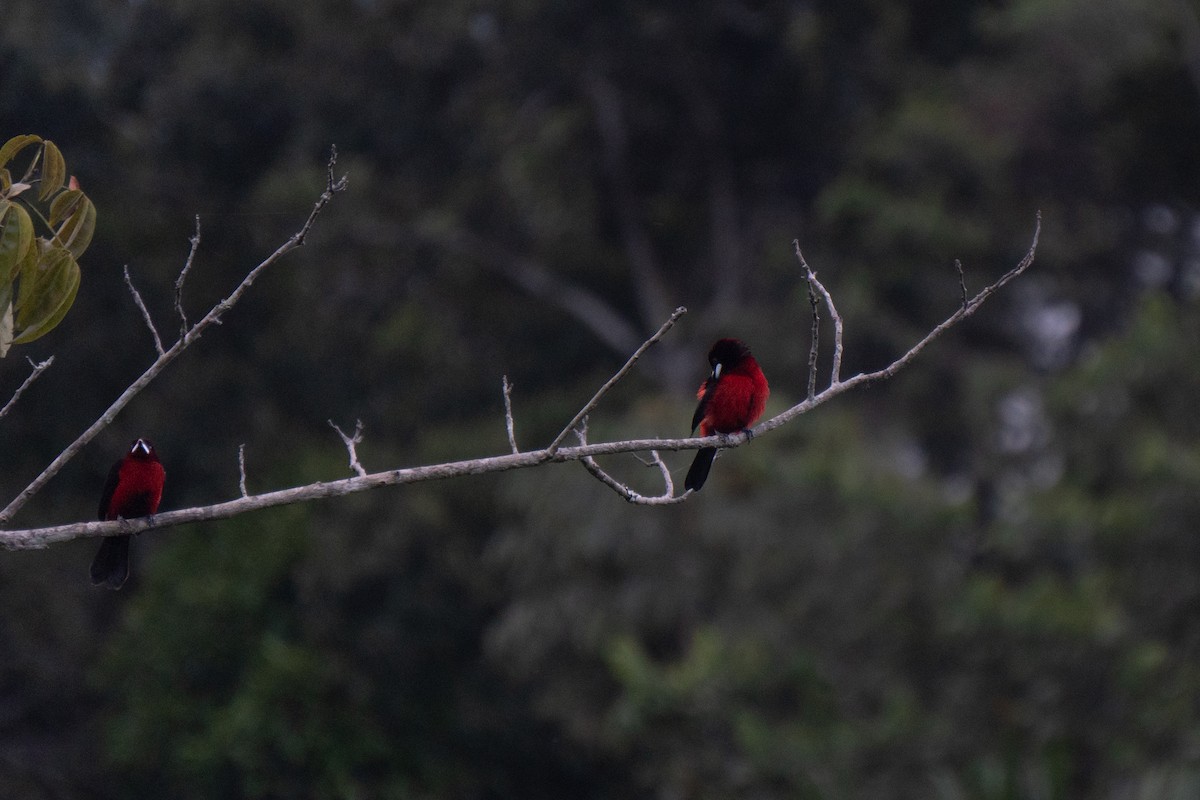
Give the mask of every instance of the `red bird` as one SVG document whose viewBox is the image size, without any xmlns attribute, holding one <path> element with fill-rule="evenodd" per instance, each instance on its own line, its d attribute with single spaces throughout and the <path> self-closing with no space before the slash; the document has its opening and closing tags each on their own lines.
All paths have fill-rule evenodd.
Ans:
<svg viewBox="0 0 1200 800">
<path fill-rule="evenodd" d="M 769 392 L 767 380 L 746 344 L 736 339 L 727 338 L 716 341 L 707 357 L 712 367 L 712 373 L 698 391 L 699 403 L 692 419 L 692 431 L 699 427 L 700 435 L 729 434 L 744 431 L 749 434 L 749 427 L 762 415 Z M 685 489 L 698 491 L 706 480 L 717 451 L 713 446 L 699 449 L 685 479 Z"/>
<path fill-rule="evenodd" d="M 99 506 L 99 520 L 127 519 L 153 515 L 158 509 L 164 484 L 165 472 L 153 446 L 149 441 L 140 438 L 133 442 L 127 454 L 111 468 Z M 130 535 L 118 535 L 104 538 L 90 569 L 92 584 L 103 584 L 112 589 L 120 589 L 128 577 L 129 567 Z"/>
</svg>

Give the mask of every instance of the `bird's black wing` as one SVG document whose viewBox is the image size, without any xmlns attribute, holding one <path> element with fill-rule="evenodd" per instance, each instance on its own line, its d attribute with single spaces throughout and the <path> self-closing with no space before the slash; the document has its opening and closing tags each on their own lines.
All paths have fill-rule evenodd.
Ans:
<svg viewBox="0 0 1200 800">
<path fill-rule="evenodd" d="M 99 506 L 98 516 L 99 520 L 103 521 L 107 519 L 107 515 L 111 501 L 116 489 L 119 479 L 119 474 L 121 462 L 117 462 L 111 469 L 105 484 Z"/>
<path fill-rule="evenodd" d="M 711 375 L 706 381 L 703 387 L 698 404 L 694 413 L 691 426 L 691 431 L 694 432 L 705 415 L 707 407 L 717 383 L 717 378 Z"/>
</svg>

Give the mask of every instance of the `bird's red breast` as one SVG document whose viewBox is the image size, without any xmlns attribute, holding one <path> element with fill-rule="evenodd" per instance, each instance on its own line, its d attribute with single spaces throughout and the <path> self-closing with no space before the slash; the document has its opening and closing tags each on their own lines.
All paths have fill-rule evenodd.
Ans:
<svg viewBox="0 0 1200 800">
<path fill-rule="evenodd" d="M 716 433 L 735 433 L 750 427 L 763 413 L 769 394 L 769 388 L 766 378 L 746 345 L 735 339 L 721 339 L 713 347 L 708 359 L 713 366 L 713 373 L 700 388 L 697 394 L 699 401 L 693 420 L 693 429 L 699 427 L 700 435 L 707 436 Z"/>
<path fill-rule="evenodd" d="M 152 446 L 139 439 L 124 458 L 114 466 L 106 486 L 100 509 L 102 519 L 111 520 L 120 517 L 127 519 L 151 515 L 156 512 L 160 503 L 165 479 L 165 471 Z"/>
</svg>

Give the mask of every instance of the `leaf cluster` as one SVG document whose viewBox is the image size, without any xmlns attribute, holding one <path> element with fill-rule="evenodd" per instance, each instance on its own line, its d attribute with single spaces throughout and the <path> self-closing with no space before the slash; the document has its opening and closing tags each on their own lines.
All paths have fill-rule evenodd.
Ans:
<svg viewBox="0 0 1200 800">
<path fill-rule="evenodd" d="M 65 160 L 57 145 L 34 134 L 11 137 L 0 149 L 0 357 L 4 357 L 14 344 L 25 344 L 40 338 L 58 325 L 73 304 L 82 278 L 78 261 L 91 242 L 96 226 L 96 208 L 73 177 L 68 181 Z M 23 172 L 17 171 L 17 163 L 23 151 L 33 151 Z M 46 232 L 38 236 L 34 222 L 35 217 Z M 26 193 L 36 188 L 34 197 Z"/>
</svg>

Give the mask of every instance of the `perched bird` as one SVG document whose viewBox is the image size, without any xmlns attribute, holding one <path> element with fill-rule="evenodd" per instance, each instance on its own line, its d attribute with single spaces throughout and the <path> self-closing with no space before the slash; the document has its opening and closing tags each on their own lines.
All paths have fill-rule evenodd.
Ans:
<svg viewBox="0 0 1200 800">
<path fill-rule="evenodd" d="M 140 438 L 133 442 L 127 454 L 111 468 L 99 506 L 99 520 L 127 519 L 152 515 L 158 510 L 166 474 L 153 446 L 149 441 Z M 129 574 L 130 535 L 119 535 L 104 538 L 90 569 L 92 584 L 103 584 L 112 589 L 121 589 Z"/>
<path fill-rule="evenodd" d="M 698 391 L 699 402 L 692 420 L 692 432 L 698 427 L 701 436 L 708 436 L 716 433 L 727 434 L 745 431 L 762 415 L 769 392 L 767 380 L 746 344 L 737 339 L 725 338 L 717 341 L 709 352 L 708 359 L 712 367 L 712 373 Z M 685 479 L 685 489 L 698 491 L 706 480 L 717 451 L 714 447 L 699 448 Z"/>
</svg>

